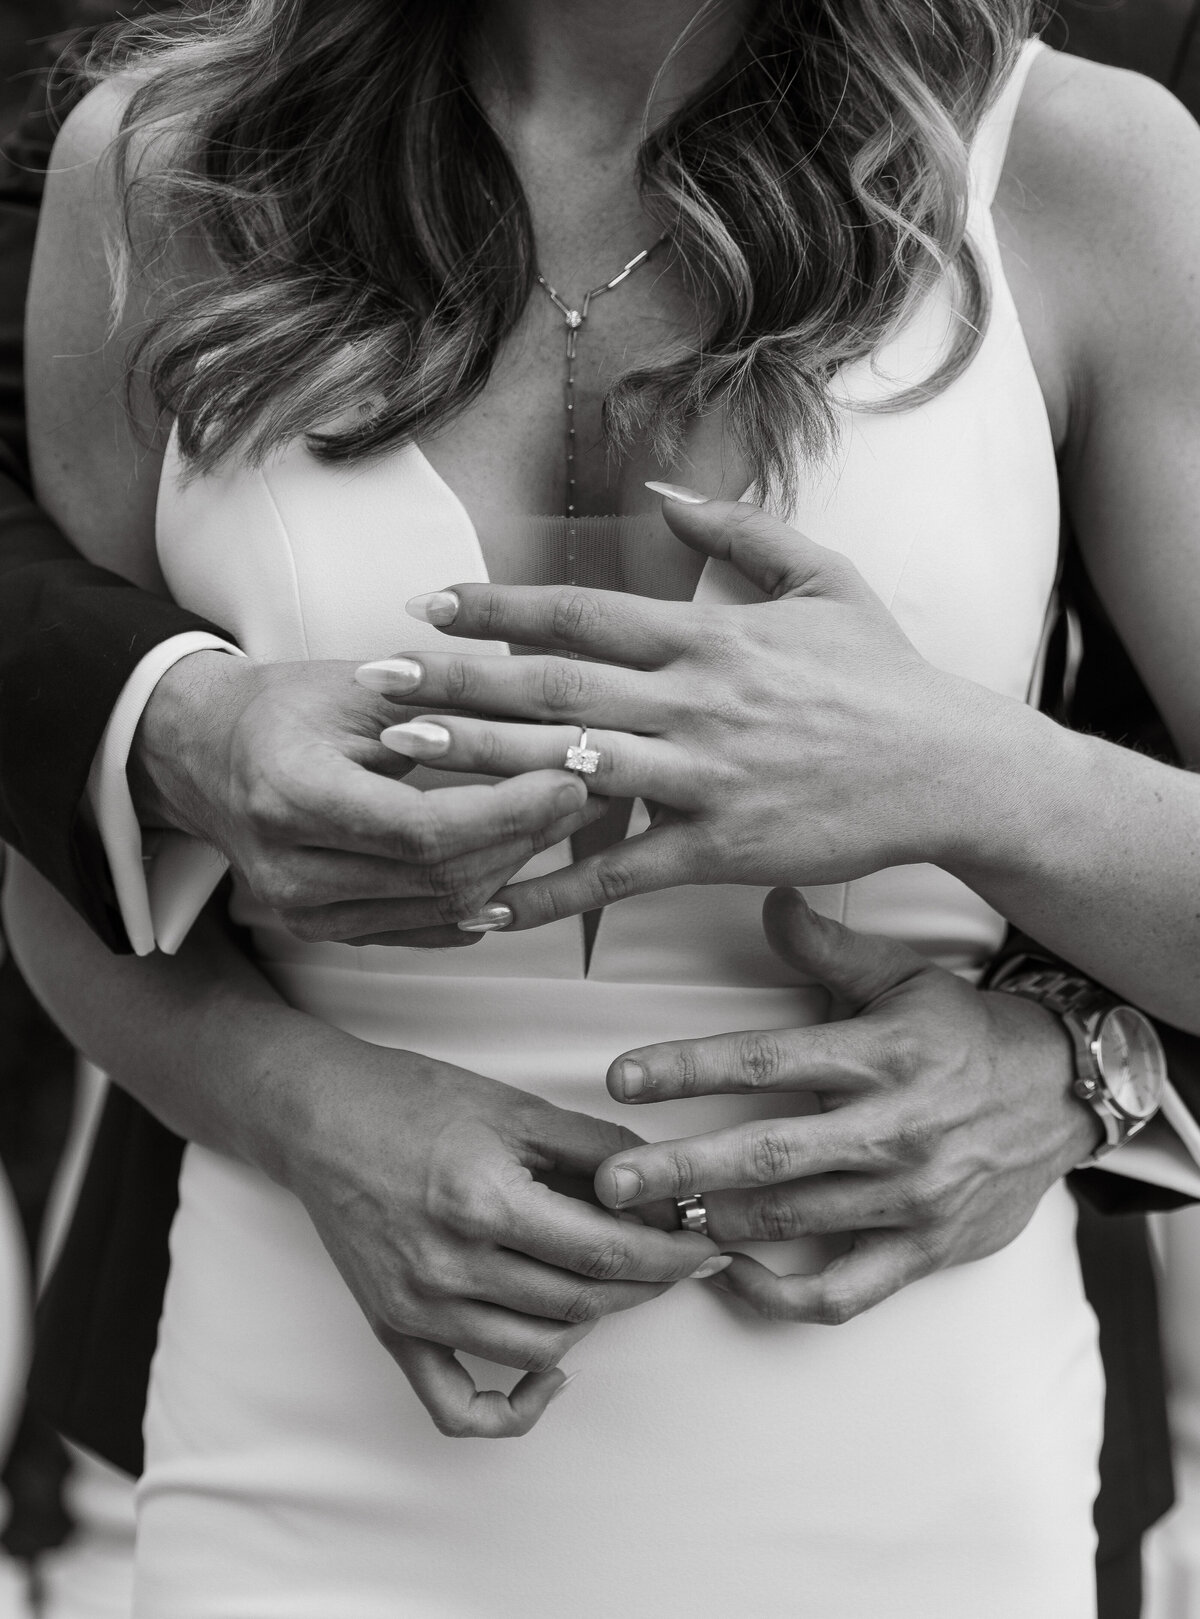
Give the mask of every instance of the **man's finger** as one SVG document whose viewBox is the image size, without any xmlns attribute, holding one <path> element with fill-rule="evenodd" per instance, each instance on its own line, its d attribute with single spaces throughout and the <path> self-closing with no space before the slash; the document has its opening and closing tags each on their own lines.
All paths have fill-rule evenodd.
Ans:
<svg viewBox="0 0 1200 1619">
<path fill-rule="evenodd" d="M 927 1274 L 934 1268 L 933 1261 L 909 1233 L 895 1230 L 871 1230 L 857 1233 L 853 1247 L 813 1275 L 777 1275 L 747 1255 L 735 1255 L 732 1264 L 712 1284 L 741 1298 L 769 1320 L 834 1325 L 844 1324 Z"/>
<path fill-rule="evenodd" d="M 663 517 L 682 541 L 706 555 L 729 562 L 744 576 L 774 599 L 789 596 L 828 596 L 851 600 L 869 589 L 845 556 L 818 543 L 747 502 L 711 501 L 693 504 L 667 499 L 663 502 Z"/>
<path fill-rule="evenodd" d="M 552 921 L 590 911 L 626 898 L 695 880 L 694 857 L 686 831 L 678 825 L 655 826 L 568 867 L 503 888 L 494 899 L 508 906 L 514 915 L 508 931 L 541 926 Z"/>
<path fill-rule="evenodd" d="M 613 1155 L 597 1168 L 594 1185 L 600 1201 L 608 1208 L 623 1208 L 667 1197 L 676 1198 L 724 1189 L 766 1186 L 830 1172 L 872 1171 L 886 1167 L 869 1143 L 860 1117 L 853 1128 L 847 1128 L 839 1112 L 755 1121 L 692 1137 L 644 1145 Z"/>
<path fill-rule="evenodd" d="M 496 1390 L 481 1391 L 450 1348 L 415 1338 L 397 1337 L 387 1346 L 440 1432 L 450 1438 L 502 1438 L 527 1434 L 569 1379 L 559 1370 L 528 1373 L 507 1396 Z"/>
<path fill-rule="evenodd" d="M 722 1249 L 744 1242 L 781 1242 L 814 1235 L 842 1234 L 877 1228 L 894 1228 L 912 1225 L 912 1202 L 908 1195 L 908 1183 L 887 1177 L 858 1174 L 828 1174 L 755 1191 L 721 1191 L 704 1193 L 709 1233 Z"/>
<path fill-rule="evenodd" d="M 694 616 L 690 603 L 646 599 L 630 594 L 568 586 L 516 587 L 474 583 L 453 586 L 407 604 L 412 616 L 434 623 L 448 635 L 569 651 L 639 667 L 659 667 L 689 644 L 688 619 Z"/>
<path fill-rule="evenodd" d="M 800 1028 L 745 1031 L 692 1040 L 674 1041 L 630 1051 L 617 1058 L 607 1072 L 607 1086 L 614 1099 L 631 1103 L 648 1103 L 709 1094 L 743 1094 L 804 1091 L 857 1095 L 885 1087 L 888 1076 L 880 1068 L 880 1041 L 855 1022 L 837 1022 Z"/>
<path fill-rule="evenodd" d="M 773 950 L 789 965 L 828 988 L 837 1000 L 857 1013 L 886 992 L 932 968 L 928 959 L 899 941 L 872 934 L 859 933 L 812 910 L 796 889 L 778 887 L 768 895 L 763 908 L 764 931 Z"/>
</svg>

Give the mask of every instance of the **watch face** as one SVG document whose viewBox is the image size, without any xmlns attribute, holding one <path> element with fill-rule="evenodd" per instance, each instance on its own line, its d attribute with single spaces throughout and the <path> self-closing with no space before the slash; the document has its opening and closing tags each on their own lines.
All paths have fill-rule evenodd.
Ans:
<svg viewBox="0 0 1200 1619">
<path fill-rule="evenodd" d="M 1102 1020 L 1094 1042 L 1094 1051 L 1102 1074 L 1113 1101 L 1127 1115 L 1135 1119 L 1148 1118 L 1161 1104 L 1166 1072 L 1165 1056 L 1155 1029 L 1145 1016 L 1132 1007 L 1120 1006 L 1108 1012 Z"/>
</svg>

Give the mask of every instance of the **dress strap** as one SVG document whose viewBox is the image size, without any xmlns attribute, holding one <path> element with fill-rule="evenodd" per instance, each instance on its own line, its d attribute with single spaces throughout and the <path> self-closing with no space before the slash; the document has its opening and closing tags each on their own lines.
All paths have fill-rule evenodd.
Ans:
<svg viewBox="0 0 1200 1619">
<path fill-rule="evenodd" d="M 1050 48 L 1038 39 L 1027 41 L 998 97 L 981 122 L 972 149 L 971 164 L 978 196 L 990 209 L 998 189 L 1019 104 L 1031 67 L 1041 53 Z"/>
</svg>

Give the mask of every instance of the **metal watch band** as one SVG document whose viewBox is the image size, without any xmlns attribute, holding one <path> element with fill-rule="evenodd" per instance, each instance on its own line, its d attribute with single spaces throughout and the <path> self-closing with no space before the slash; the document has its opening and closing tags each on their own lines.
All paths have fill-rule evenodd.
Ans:
<svg viewBox="0 0 1200 1619">
<path fill-rule="evenodd" d="M 1088 979 L 1035 958 L 1016 959 L 995 975 L 991 988 L 1027 997 L 1059 1016 L 1072 1043 L 1075 1061 L 1074 1093 L 1093 1110 L 1104 1128 L 1104 1140 L 1078 1168 L 1094 1167 L 1108 1153 L 1125 1144 L 1146 1127 L 1153 1115 L 1139 1119 L 1122 1110 L 1111 1095 L 1093 1047 L 1094 1032 L 1090 1019 L 1098 1020 L 1119 1001 Z"/>
</svg>

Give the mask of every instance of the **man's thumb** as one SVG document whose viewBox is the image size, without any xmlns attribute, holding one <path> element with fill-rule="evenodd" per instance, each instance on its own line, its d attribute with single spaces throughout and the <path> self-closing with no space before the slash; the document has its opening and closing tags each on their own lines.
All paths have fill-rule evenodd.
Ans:
<svg viewBox="0 0 1200 1619">
<path fill-rule="evenodd" d="M 825 987 L 854 1013 L 929 966 L 928 960 L 904 944 L 878 935 L 859 933 L 813 911 L 795 888 L 775 888 L 764 902 L 763 921 L 767 940 L 778 957 Z"/>
</svg>

